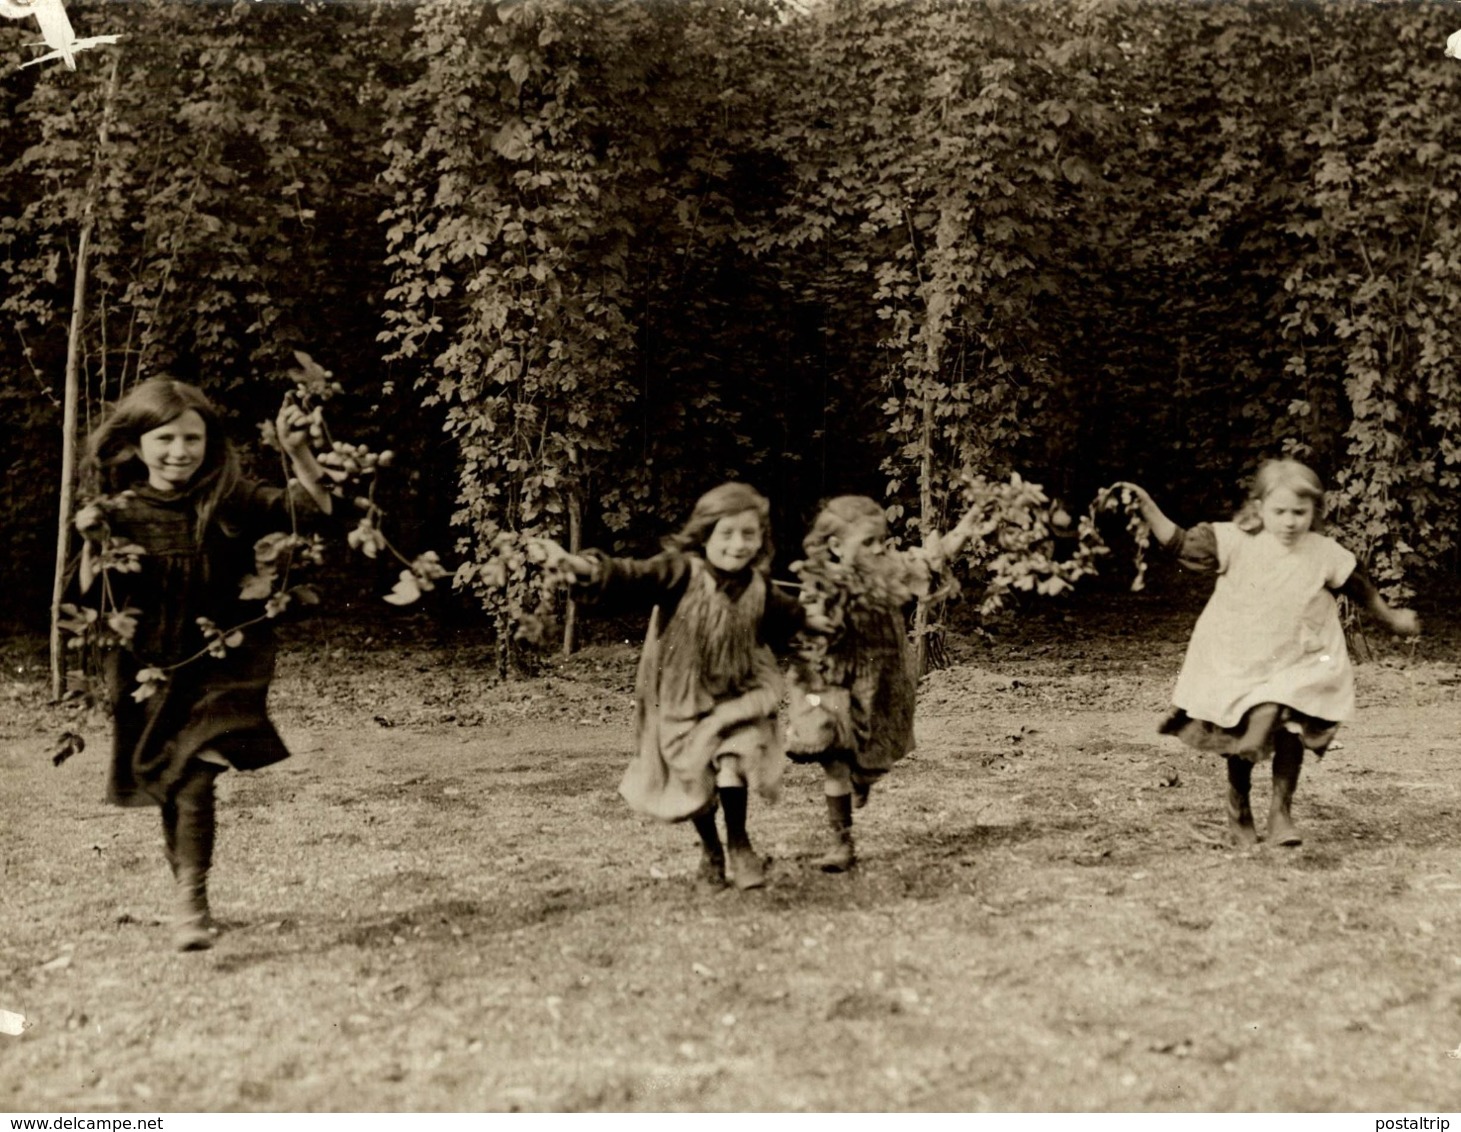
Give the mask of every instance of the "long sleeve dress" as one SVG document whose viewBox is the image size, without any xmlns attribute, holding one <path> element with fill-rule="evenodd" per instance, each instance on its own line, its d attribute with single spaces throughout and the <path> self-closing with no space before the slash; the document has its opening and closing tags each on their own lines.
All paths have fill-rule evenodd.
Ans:
<svg viewBox="0 0 1461 1132">
<path fill-rule="evenodd" d="M 908 603 L 935 590 L 945 564 L 942 554 L 928 547 L 885 551 L 875 562 L 875 577 L 860 577 L 857 570 L 833 562 L 799 563 L 792 567 L 825 599 L 822 604 L 838 624 L 830 633 L 803 632 L 800 639 L 805 647 L 798 665 L 813 665 L 819 684 L 848 690 L 850 701 L 851 745 L 793 757 L 794 761 L 846 761 L 850 766 L 854 782 L 861 786 L 873 784 L 897 762 L 915 749 L 914 720 L 917 678 L 905 612 Z"/>
<path fill-rule="evenodd" d="M 685 820 L 706 809 L 715 799 L 715 768 L 722 755 L 739 755 L 749 784 L 768 800 L 777 797 L 785 759 L 777 717 L 783 682 L 771 645 L 784 643 L 800 624 L 800 607 L 751 569 L 725 575 L 698 555 L 670 550 L 645 560 L 612 558 L 592 550 L 586 554 L 595 564 L 594 579 L 575 588 L 576 595 L 604 609 L 652 609 L 636 678 L 636 749 L 619 787 L 621 795 L 634 811 L 670 821 Z M 760 609 L 746 663 L 739 672 L 719 676 L 706 670 L 706 642 L 697 638 L 706 623 L 696 613 L 716 598 L 751 611 Z"/>
<path fill-rule="evenodd" d="M 1352 553 L 1327 536 L 1310 531 L 1288 547 L 1268 531 L 1245 532 L 1232 523 L 1202 523 L 1189 530 L 1178 529 L 1166 545 L 1189 570 L 1217 575 L 1213 594 L 1195 626 L 1173 696 L 1173 709 L 1158 730 L 1176 735 L 1195 748 L 1258 761 L 1272 755 L 1274 734 L 1280 728 L 1297 734 L 1307 749 L 1321 756 L 1354 708 L 1354 680 L 1335 594 L 1343 592 L 1363 602 L 1373 590 Z"/>
<path fill-rule="evenodd" d="M 291 507 L 302 519 L 318 517 L 319 511 L 307 492 L 296 485 L 287 491 L 244 481 L 219 504 L 204 540 L 196 535 L 193 493 L 162 494 L 143 483 L 124 507 L 108 516 L 112 535 L 143 548 L 138 573 L 111 573 L 110 582 L 119 608 L 131 607 L 139 612 L 131 647 L 114 649 L 106 656 L 105 673 L 113 725 L 113 746 L 106 794 L 108 802 L 128 806 L 164 803 L 181 780 L 188 762 L 202 751 L 214 751 L 236 769 L 252 770 L 280 761 L 289 754 L 267 714 L 266 700 L 275 665 L 276 648 L 271 621 L 245 629 L 243 642 L 220 658 L 205 655 L 174 671 L 154 695 L 139 702 L 132 697 L 142 667 L 166 667 L 192 656 L 207 646 L 197 618 L 205 617 L 224 629 L 261 615 L 262 602 L 240 600 L 241 579 L 254 570 L 254 543 L 266 533 L 291 530 Z"/>
</svg>

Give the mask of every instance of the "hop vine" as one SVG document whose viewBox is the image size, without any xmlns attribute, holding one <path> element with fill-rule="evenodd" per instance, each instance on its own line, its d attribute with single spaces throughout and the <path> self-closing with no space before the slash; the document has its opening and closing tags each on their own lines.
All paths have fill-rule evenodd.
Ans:
<svg viewBox="0 0 1461 1132">
<path fill-rule="evenodd" d="M 1059 502 L 1050 500 L 1041 485 L 1030 483 L 1014 472 L 1006 483 L 964 473 L 959 491 L 967 506 L 979 514 L 968 553 L 986 577 L 986 591 L 979 611 L 986 616 L 1000 609 L 1014 592 L 1031 592 L 1043 596 L 1055 596 L 1069 591 L 1083 578 L 1098 573 L 1098 560 L 1110 552 L 1095 520 L 1101 506 L 1097 502 L 1073 524 L 1069 513 Z M 1075 542 L 1067 557 L 1057 556 L 1058 546 Z"/>
<path fill-rule="evenodd" d="M 344 391 L 331 373 L 303 351 L 295 351 L 296 367 L 285 373 L 292 386 L 283 397 L 306 415 L 310 437 L 325 478 L 320 485 L 334 498 L 362 512 L 345 541 L 369 560 L 390 554 L 404 566 L 385 601 L 400 606 L 413 603 L 451 574 L 432 550 L 409 557 L 394 545 L 383 529 L 384 510 L 377 501 L 378 471 L 394 464 L 393 451 L 379 451 L 332 437 L 324 410 L 327 403 Z M 112 576 L 141 570 L 144 548 L 113 536 L 109 519 L 129 506 L 135 494 L 129 491 L 92 500 L 77 516 L 85 542 L 80 559 L 72 569 L 100 582 L 97 606 L 64 603 L 60 627 L 68 636 L 67 647 L 83 655 L 80 667 L 68 674 L 68 693 L 96 702 L 101 654 L 111 649 L 132 647 L 141 610 L 119 606 Z M 131 694 L 139 702 L 154 696 L 178 670 L 207 658 L 220 659 L 245 643 L 248 631 L 296 606 L 320 603 L 319 588 L 299 576 L 323 563 L 327 541 L 318 533 L 302 533 L 292 507 L 290 530 L 267 533 L 255 542 L 253 569 L 242 578 L 239 600 L 262 603 L 258 615 L 224 627 L 203 616 L 197 619 L 204 646 L 173 664 L 142 666 Z M 273 420 L 260 425 L 262 442 L 278 451 L 286 483 L 290 469 Z"/>
<path fill-rule="evenodd" d="M 1089 517 L 1093 525 L 1097 514 L 1111 510 L 1122 510 L 1127 516 L 1126 529 L 1133 542 L 1135 575 L 1129 588 L 1135 593 L 1144 589 L 1147 566 L 1147 557 L 1152 535 L 1151 528 L 1142 514 L 1139 501 L 1130 488 L 1120 485 L 1113 485 L 1099 489 L 1089 512 Z"/>
</svg>

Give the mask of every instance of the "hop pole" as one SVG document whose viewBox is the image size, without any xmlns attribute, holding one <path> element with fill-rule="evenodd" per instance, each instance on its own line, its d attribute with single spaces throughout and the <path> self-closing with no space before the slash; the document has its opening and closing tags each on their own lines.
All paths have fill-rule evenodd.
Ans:
<svg viewBox="0 0 1461 1132">
<path fill-rule="evenodd" d="M 579 486 L 575 483 L 570 488 L 568 494 L 568 549 L 570 554 L 578 554 L 582 547 L 582 506 Z M 572 656 L 577 646 L 577 605 L 570 591 L 566 601 L 563 629 L 562 656 L 567 658 Z"/>
<path fill-rule="evenodd" d="M 64 653 L 60 621 L 70 550 L 71 515 L 74 504 L 77 411 L 79 398 L 79 373 L 82 325 L 84 320 L 89 248 L 94 225 L 101 168 L 109 138 L 109 129 L 117 88 L 120 52 L 112 53 L 110 73 L 98 133 L 98 147 L 84 203 L 77 248 L 73 298 L 64 380 L 62 458 L 55 565 L 50 613 L 49 649 L 52 699 L 59 700 L 64 692 Z"/>
</svg>

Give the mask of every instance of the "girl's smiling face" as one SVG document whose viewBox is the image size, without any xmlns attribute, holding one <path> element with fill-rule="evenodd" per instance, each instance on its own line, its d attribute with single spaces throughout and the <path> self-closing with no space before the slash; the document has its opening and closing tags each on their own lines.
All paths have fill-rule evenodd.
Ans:
<svg viewBox="0 0 1461 1132">
<path fill-rule="evenodd" d="M 718 519 L 706 541 L 704 551 L 706 560 L 717 569 L 727 573 L 735 573 L 749 566 L 759 554 L 765 541 L 760 516 L 756 510 L 748 509 L 741 512 Z"/>
<path fill-rule="evenodd" d="M 206 454 L 206 423 L 197 411 L 190 409 L 165 424 L 141 434 L 138 443 L 139 457 L 148 470 L 150 486 L 159 491 L 171 493 L 183 490 L 201 467 Z"/>
<path fill-rule="evenodd" d="M 1264 498 L 1261 505 L 1261 513 L 1264 529 L 1271 532 L 1285 545 L 1291 545 L 1311 529 L 1315 515 L 1315 505 L 1313 500 L 1300 495 L 1286 487 L 1276 487 Z"/>
</svg>

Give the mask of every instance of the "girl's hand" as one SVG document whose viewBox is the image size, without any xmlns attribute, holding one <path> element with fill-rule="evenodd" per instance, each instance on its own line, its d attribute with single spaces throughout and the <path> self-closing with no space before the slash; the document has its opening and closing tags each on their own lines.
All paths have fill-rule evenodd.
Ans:
<svg viewBox="0 0 1461 1132">
<path fill-rule="evenodd" d="M 1135 501 L 1141 517 L 1151 529 L 1151 536 L 1159 546 L 1168 547 L 1176 537 L 1180 528 L 1165 515 L 1146 490 L 1139 485 L 1129 481 L 1116 481 L 1109 490 L 1119 493 L 1118 497 L 1123 503 L 1127 500 L 1120 498 L 1128 493 Z M 1111 497 L 1107 496 L 1107 506 L 1110 506 Z"/>
<path fill-rule="evenodd" d="M 332 514 L 333 498 L 322 482 L 326 475 L 311 449 L 310 441 L 312 436 L 323 437 L 321 410 L 317 407 L 309 412 L 304 412 L 292 394 L 285 396 L 274 424 L 276 437 L 280 448 L 292 465 L 295 476 L 323 514 Z"/>
<path fill-rule="evenodd" d="M 1419 635 L 1421 631 L 1420 617 L 1412 610 L 1406 609 L 1391 610 L 1388 622 L 1389 629 L 1397 635 L 1404 637 L 1414 637 Z"/>
<path fill-rule="evenodd" d="M 79 510 L 74 519 L 75 528 L 81 535 L 89 539 L 100 540 L 105 532 L 105 513 L 102 507 L 97 503 L 91 503 Z"/>
<path fill-rule="evenodd" d="M 934 537 L 925 540 L 925 546 L 936 558 L 949 559 L 958 554 L 972 538 L 981 533 L 979 529 L 983 513 L 983 506 L 975 505 L 968 510 L 948 533 L 940 538 Z"/>
<path fill-rule="evenodd" d="M 819 633 L 832 634 L 837 627 L 833 621 L 821 607 L 816 607 L 805 607 L 803 613 L 803 620 L 805 628 Z"/>
<path fill-rule="evenodd" d="M 569 553 L 554 539 L 543 537 L 533 537 L 527 540 L 527 550 L 530 560 L 541 563 L 547 571 L 563 574 L 582 579 L 591 579 L 595 571 L 592 561 L 583 556 Z"/>
<path fill-rule="evenodd" d="M 1130 491 L 1135 497 L 1137 501 L 1143 508 L 1154 506 L 1152 498 L 1147 491 L 1138 484 L 1128 481 L 1117 481 L 1111 485 L 1114 489 Z"/>
<path fill-rule="evenodd" d="M 281 449 L 292 459 L 310 451 L 310 428 L 318 426 L 318 410 L 308 413 L 301 409 L 291 396 L 285 398 L 275 422 L 276 433 Z"/>
<path fill-rule="evenodd" d="M 526 539 L 526 550 L 530 561 L 539 563 L 549 570 L 556 569 L 561 561 L 568 556 L 568 552 L 555 540 L 545 537 L 535 536 Z"/>
<path fill-rule="evenodd" d="M 822 595 L 804 589 L 798 598 L 802 608 L 802 616 L 804 627 L 816 632 L 831 634 L 836 626 L 826 607 L 826 601 Z"/>
<path fill-rule="evenodd" d="M 953 529 L 953 533 L 962 535 L 966 540 L 977 531 L 983 512 L 983 508 L 980 504 L 969 508 Z"/>
</svg>

